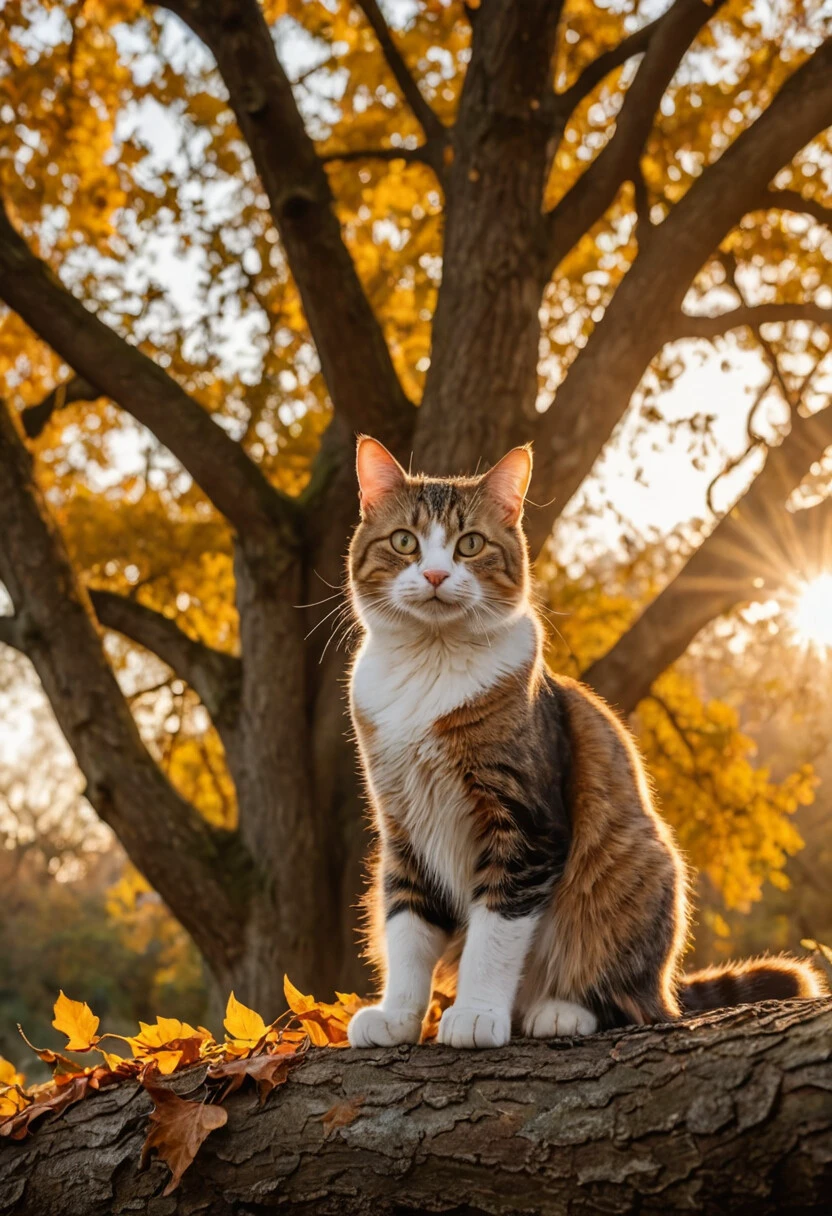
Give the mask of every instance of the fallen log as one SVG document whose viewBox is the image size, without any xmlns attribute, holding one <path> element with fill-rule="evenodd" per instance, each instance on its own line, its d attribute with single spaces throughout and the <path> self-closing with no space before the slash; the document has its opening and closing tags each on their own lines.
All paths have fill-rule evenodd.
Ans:
<svg viewBox="0 0 832 1216">
<path fill-rule="evenodd" d="M 688 1019 L 680 1024 L 610 1032 L 582 1040 L 518 1041 L 503 1049 L 469 1053 L 436 1046 L 378 1050 L 316 1049 L 261 1106 L 254 1088 L 240 1090 L 227 1100 L 228 1122 L 208 1137 L 176 1191 L 163 1198 L 170 1171 L 158 1160 L 139 1168 L 151 1102 L 133 1082 L 96 1094 L 46 1121 L 27 1140 L 0 1145 L 0 1212 L 24 1216 L 198 1216 L 236 1216 L 273 1211 L 340 1216 L 396 1216 L 424 1212 L 472 1216 L 488 1214 L 633 1213 L 779 1214 L 829 1211 L 832 1200 L 832 997 L 816 1001 L 768 1003 Z M 198 1098 L 203 1073 L 197 1070 L 173 1081 L 176 1092 Z"/>
</svg>

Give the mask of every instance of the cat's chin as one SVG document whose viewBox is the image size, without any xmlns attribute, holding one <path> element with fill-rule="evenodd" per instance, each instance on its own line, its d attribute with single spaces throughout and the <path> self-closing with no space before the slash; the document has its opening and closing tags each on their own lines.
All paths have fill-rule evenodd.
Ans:
<svg viewBox="0 0 832 1216">
<path fill-rule="evenodd" d="M 478 625 L 476 614 L 468 605 L 444 601 L 435 598 L 419 603 L 402 605 L 400 611 L 414 623 L 428 629 L 444 629 L 451 626 L 473 633 L 481 631 L 481 621 Z"/>
</svg>

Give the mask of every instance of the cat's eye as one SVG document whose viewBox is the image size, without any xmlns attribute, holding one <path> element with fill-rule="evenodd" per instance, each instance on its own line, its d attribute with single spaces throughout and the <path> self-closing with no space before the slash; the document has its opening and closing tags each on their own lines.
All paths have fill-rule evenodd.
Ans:
<svg viewBox="0 0 832 1216">
<path fill-rule="evenodd" d="M 404 555 L 411 555 L 416 552 L 418 545 L 417 538 L 412 532 L 403 529 L 393 532 L 390 538 L 391 547 L 398 553 Z"/>
<path fill-rule="evenodd" d="M 473 557 L 479 554 L 485 546 L 485 538 L 480 534 L 473 531 L 462 536 L 459 540 L 456 547 L 458 554 L 463 557 Z"/>
</svg>

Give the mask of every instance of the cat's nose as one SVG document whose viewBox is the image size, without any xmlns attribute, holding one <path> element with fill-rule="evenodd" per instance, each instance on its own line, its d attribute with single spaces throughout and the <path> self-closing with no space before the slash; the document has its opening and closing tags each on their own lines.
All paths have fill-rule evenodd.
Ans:
<svg viewBox="0 0 832 1216">
<path fill-rule="evenodd" d="M 432 569 L 423 571 L 424 578 L 436 589 L 449 577 L 450 572 L 438 569 Z"/>
</svg>

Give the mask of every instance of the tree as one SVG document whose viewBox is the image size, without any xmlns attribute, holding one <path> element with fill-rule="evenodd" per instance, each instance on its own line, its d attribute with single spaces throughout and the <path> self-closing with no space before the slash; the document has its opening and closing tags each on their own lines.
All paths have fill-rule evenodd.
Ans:
<svg viewBox="0 0 832 1216">
<path fill-rule="evenodd" d="M 219 1216 L 245 1210 L 363 1214 L 414 1211 L 484 1213 L 645 1212 L 660 1214 L 693 1211 L 713 1216 L 822 1212 L 828 1205 L 830 1162 L 825 1149 L 832 1121 L 829 1045 L 832 1004 L 829 999 L 724 1011 L 674 1026 L 629 1029 L 559 1046 L 523 1041 L 503 1050 L 464 1053 L 438 1047 L 350 1052 L 316 1050 L 263 1105 L 252 1090 L 240 1090 L 227 1101 L 228 1123 L 207 1138 L 178 1188 L 168 1199 L 153 1199 L 171 1178 L 161 1161 L 140 1173 L 138 1164 L 151 1101 L 132 1083 L 104 1090 L 42 1126 L 31 1138 L 0 1148 L 0 1211 L 26 1216 L 104 1216 L 156 1202 L 178 1216 L 206 1212 Z M 191 1070 L 173 1086 L 199 1100 L 200 1077 Z"/>
<path fill-rule="evenodd" d="M 644 24 L 635 7 L 522 0 L 414 4 L 403 29 L 390 28 L 376 0 L 326 5 L 247 0 L 87 3 L 7 5 L 1 31 L 10 67 L 1 78 L 0 295 L 8 307 L 0 350 L 32 449 L 27 451 L 12 412 L 0 420 L 0 574 L 14 604 L 0 637 L 29 656 L 86 779 L 88 799 L 196 942 L 219 984 L 266 1010 L 279 1002 L 282 971 L 319 990 L 355 979 L 353 916 L 364 838 L 353 756 L 343 734 L 343 653 L 320 636 L 356 509 L 352 451 L 355 431 L 374 433 L 404 461 L 440 473 L 475 468 L 528 438 L 537 446 L 528 538 L 538 553 L 643 383 L 673 379 L 675 343 L 692 338 L 760 350 L 783 406 L 779 425 L 757 431 L 751 412 L 745 492 L 713 512 L 667 584 L 586 678 L 628 712 L 708 620 L 781 580 L 799 534 L 802 560 L 818 550 L 824 507 L 790 514 L 790 496 L 832 440 L 828 413 L 812 414 L 832 310 L 819 274 L 828 245 L 832 46 L 828 16 L 795 0 L 769 20 L 742 0 L 677 0 Z M 168 664 L 212 718 L 211 750 L 232 781 L 237 813 L 206 817 L 186 778 L 149 751 L 114 675 L 101 628 L 119 633 Z M 152 241 L 211 272 L 192 287 L 205 309 L 189 324 L 160 290 L 140 253 Z M 135 421 L 147 467 L 102 485 L 70 475 L 79 461 L 106 469 L 125 416 Z M 230 329 L 257 354 L 256 366 L 229 371 L 221 353 Z M 160 110 L 175 133 L 167 163 L 142 131 Z M 290 81 L 288 35 L 313 57 Z M 152 543 L 168 528 L 179 539 L 159 569 Z"/>
</svg>

